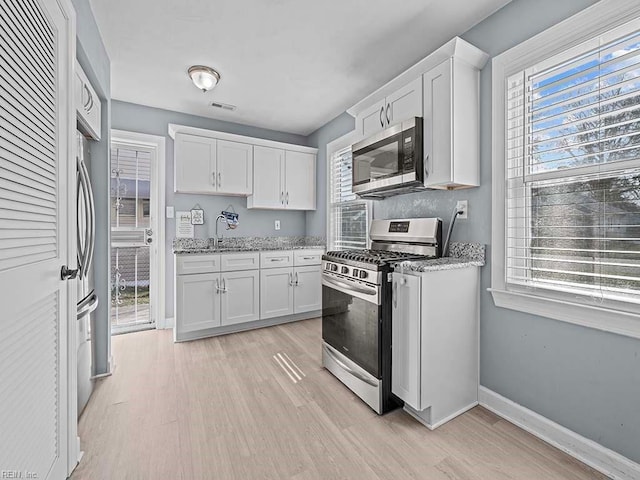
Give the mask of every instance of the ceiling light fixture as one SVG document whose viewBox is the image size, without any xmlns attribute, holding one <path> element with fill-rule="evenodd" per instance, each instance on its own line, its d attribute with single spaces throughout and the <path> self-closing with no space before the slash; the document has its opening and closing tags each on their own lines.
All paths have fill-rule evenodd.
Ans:
<svg viewBox="0 0 640 480">
<path fill-rule="evenodd" d="M 215 70 L 209 67 L 200 65 L 193 65 L 188 70 L 188 74 L 195 86 L 205 92 L 214 88 L 221 78 L 219 73 Z"/>
</svg>

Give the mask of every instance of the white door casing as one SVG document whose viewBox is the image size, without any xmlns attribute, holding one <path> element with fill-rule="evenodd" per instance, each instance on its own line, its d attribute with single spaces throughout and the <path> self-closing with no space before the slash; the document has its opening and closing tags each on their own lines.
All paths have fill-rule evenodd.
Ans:
<svg viewBox="0 0 640 480">
<path fill-rule="evenodd" d="M 5 472 L 14 472 L 42 479 L 62 479 L 68 476 L 78 461 L 76 411 L 76 357 L 75 328 L 77 295 L 75 281 L 61 280 L 61 265 L 76 269 L 75 141 L 73 91 L 75 48 L 75 13 L 67 0 L 7 0 L 0 3 L 0 94 L 2 98 L 0 129 L 0 302 L 2 309 L 0 319 L 0 386 L 0 467 Z"/>
<path fill-rule="evenodd" d="M 153 280 L 150 285 L 150 296 L 152 321 L 154 321 L 157 329 L 169 328 L 165 315 L 165 305 L 164 301 L 166 264 L 164 248 L 165 242 L 165 178 L 166 172 L 165 165 L 166 139 L 161 136 L 111 129 L 111 143 L 129 147 L 133 149 L 139 148 L 148 150 L 152 153 L 151 160 L 151 176 L 150 209 L 152 237 L 152 243 L 150 247 L 150 276 Z"/>
</svg>

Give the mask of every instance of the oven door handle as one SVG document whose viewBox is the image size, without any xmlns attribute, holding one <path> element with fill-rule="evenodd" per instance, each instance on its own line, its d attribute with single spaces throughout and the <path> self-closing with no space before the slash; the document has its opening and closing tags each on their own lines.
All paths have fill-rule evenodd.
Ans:
<svg viewBox="0 0 640 480">
<path fill-rule="evenodd" d="M 323 276 L 321 281 L 327 286 L 334 287 L 339 290 L 345 293 L 349 294 L 354 292 L 375 297 L 378 293 L 376 289 L 363 287 L 362 286 L 345 282 L 339 281 L 331 277 Z"/>
<path fill-rule="evenodd" d="M 338 357 L 329 350 L 326 345 L 322 345 L 325 352 L 331 359 L 333 361 L 344 370 L 348 373 L 360 380 L 374 387 L 378 387 L 378 384 L 375 382 L 356 371 L 351 368 L 343 362 L 337 358 Z"/>
</svg>

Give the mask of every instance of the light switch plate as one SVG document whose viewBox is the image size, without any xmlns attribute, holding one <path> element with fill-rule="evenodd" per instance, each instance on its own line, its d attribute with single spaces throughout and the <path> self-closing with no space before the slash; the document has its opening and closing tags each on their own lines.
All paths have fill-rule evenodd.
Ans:
<svg viewBox="0 0 640 480">
<path fill-rule="evenodd" d="M 275 228 L 275 230 L 280 230 L 280 220 L 275 220 L 274 224 Z"/>
<path fill-rule="evenodd" d="M 174 218 L 174 207 L 172 206 L 167 206 L 166 209 L 166 218 Z"/>
</svg>

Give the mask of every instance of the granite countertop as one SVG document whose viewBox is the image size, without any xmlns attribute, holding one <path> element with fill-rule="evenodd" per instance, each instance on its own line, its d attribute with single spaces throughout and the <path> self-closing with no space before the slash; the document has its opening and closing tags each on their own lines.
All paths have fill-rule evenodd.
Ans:
<svg viewBox="0 0 640 480">
<path fill-rule="evenodd" d="M 279 250 L 312 249 L 325 249 L 325 239 L 321 237 L 309 236 L 293 236 L 291 237 L 233 237 L 223 238 L 216 249 L 214 246 L 214 239 L 174 239 L 173 244 L 173 253 L 178 254 L 228 253 L 237 252 L 268 251 Z"/>
<path fill-rule="evenodd" d="M 394 264 L 395 271 L 406 271 L 423 272 L 447 270 L 465 268 L 472 266 L 484 266 L 485 262 L 485 246 L 481 244 L 460 242 L 452 242 L 449 251 L 450 256 L 434 259 L 427 260 L 405 261 Z"/>
</svg>

